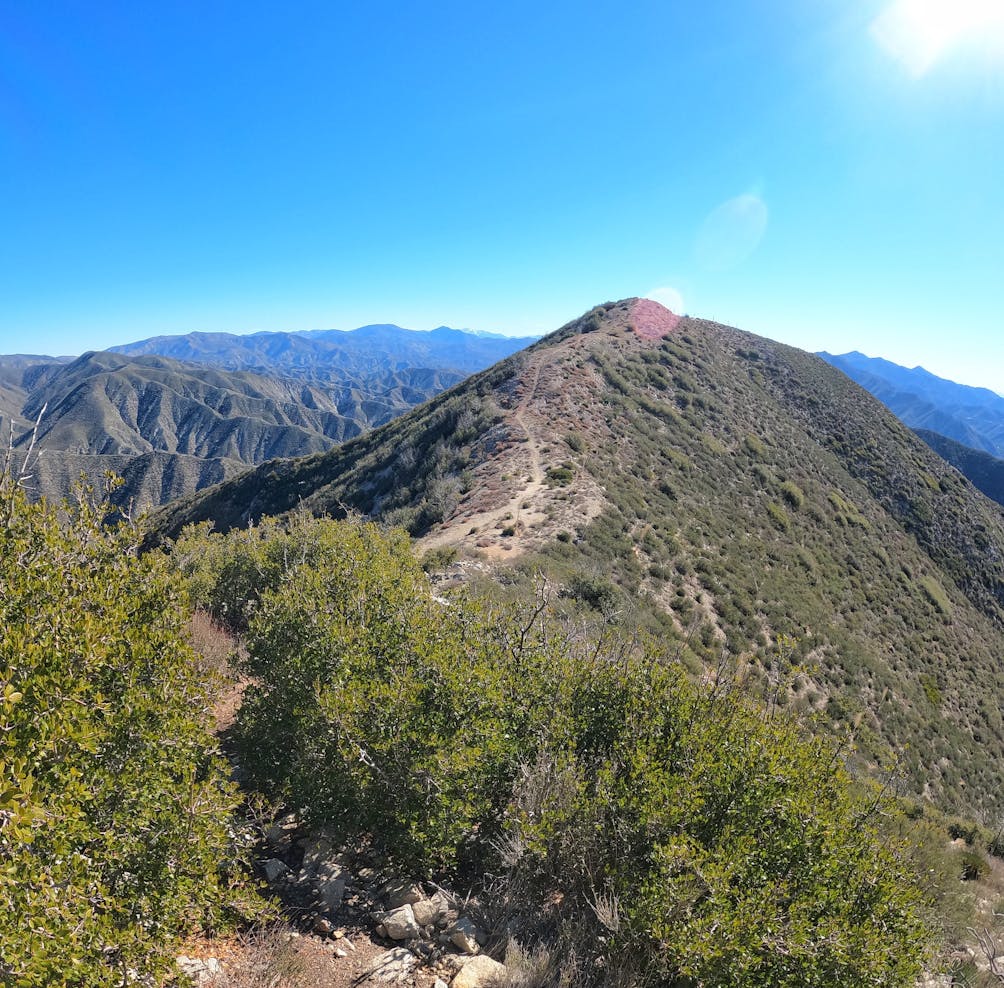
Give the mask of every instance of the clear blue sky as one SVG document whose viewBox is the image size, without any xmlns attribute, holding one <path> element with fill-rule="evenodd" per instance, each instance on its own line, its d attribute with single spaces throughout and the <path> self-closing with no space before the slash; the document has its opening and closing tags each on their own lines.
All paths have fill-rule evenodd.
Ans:
<svg viewBox="0 0 1004 988">
<path fill-rule="evenodd" d="M 598 302 L 641 293 L 809 349 L 856 349 L 1004 392 L 1004 5 L 998 0 L 767 0 L 756 2 L 425 2 L 82 2 L 0 2 L 0 351 L 73 353 L 162 333 L 339 327 L 389 321 L 419 329 L 444 324 L 511 333 L 546 332 Z"/>
</svg>

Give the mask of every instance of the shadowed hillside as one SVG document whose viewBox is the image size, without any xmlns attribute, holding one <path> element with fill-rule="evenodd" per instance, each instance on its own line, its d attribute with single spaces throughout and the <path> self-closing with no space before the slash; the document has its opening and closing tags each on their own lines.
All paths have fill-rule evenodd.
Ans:
<svg viewBox="0 0 1004 988">
<path fill-rule="evenodd" d="M 915 429 L 916 433 L 934 450 L 963 474 L 970 482 L 987 496 L 1000 504 L 1004 504 L 1004 460 L 925 429 Z"/>
<path fill-rule="evenodd" d="M 227 528 L 297 508 L 339 515 L 351 510 L 406 526 L 427 548 L 455 548 L 486 560 L 514 560 L 513 576 L 543 568 L 567 595 L 615 620 L 631 614 L 686 642 L 699 665 L 718 663 L 724 651 L 741 670 L 785 682 L 778 699 L 852 739 L 861 763 L 895 765 L 910 789 L 949 805 L 996 808 L 1000 799 L 996 780 L 1004 762 L 1004 726 L 995 700 L 1004 685 L 1000 662 L 1004 608 L 1004 525 L 999 511 L 869 394 L 815 356 L 708 321 L 676 317 L 653 302 L 630 300 L 599 307 L 524 352 L 472 378 L 411 413 L 330 453 L 272 463 L 162 511 L 155 522 L 164 535 L 203 519 Z"/>
</svg>

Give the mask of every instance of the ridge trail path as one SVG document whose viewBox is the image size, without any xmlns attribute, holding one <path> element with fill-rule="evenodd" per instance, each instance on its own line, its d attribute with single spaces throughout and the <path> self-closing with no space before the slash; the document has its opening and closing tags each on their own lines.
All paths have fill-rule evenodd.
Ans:
<svg viewBox="0 0 1004 988">
<path fill-rule="evenodd" d="M 514 413 L 514 418 L 526 434 L 530 456 L 530 478 L 531 486 L 539 486 L 544 484 L 544 476 L 540 454 L 541 444 L 527 424 L 525 415 L 530 399 L 536 395 L 543 361 L 539 361 L 534 368 L 533 380 L 523 398 Z"/>
<path fill-rule="evenodd" d="M 541 453 L 542 443 L 528 423 L 526 413 L 531 400 L 536 396 L 544 360 L 538 360 L 534 366 L 532 374 L 524 395 L 513 413 L 513 420 L 524 432 L 526 439 L 525 448 L 529 458 L 524 486 L 520 487 L 507 502 L 496 508 L 456 517 L 447 523 L 440 530 L 421 539 L 421 545 L 426 550 L 435 549 L 449 543 L 459 543 L 470 538 L 483 538 L 491 535 L 502 521 L 511 521 L 514 526 L 520 522 L 524 502 L 531 501 L 530 513 L 522 519 L 525 525 L 530 517 L 536 520 L 545 516 L 532 510 L 534 499 L 548 489 L 543 468 Z M 480 547 L 489 554 L 501 554 L 504 550 L 497 546 Z M 469 535 L 472 528 L 478 529 L 476 535 Z"/>
</svg>

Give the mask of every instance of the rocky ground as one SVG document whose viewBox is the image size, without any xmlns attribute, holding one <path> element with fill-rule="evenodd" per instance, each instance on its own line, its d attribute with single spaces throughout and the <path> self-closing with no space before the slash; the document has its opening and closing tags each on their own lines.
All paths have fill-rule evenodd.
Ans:
<svg viewBox="0 0 1004 988">
<path fill-rule="evenodd" d="M 486 936 L 472 917 L 473 910 L 444 889 L 385 874 L 371 852 L 336 847 L 324 834 L 308 834 L 291 814 L 279 820 L 267 833 L 259 872 L 283 905 L 287 922 L 263 938 L 247 938 L 239 942 L 195 944 L 178 958 L 178 968 L 197 985 L 215 988 L 300 988 L 307 985 L 333 987 L 398 984 L 420 988 L 471 988 L 512 983 L 506 967 L 483 952 Z"/>
</svg>

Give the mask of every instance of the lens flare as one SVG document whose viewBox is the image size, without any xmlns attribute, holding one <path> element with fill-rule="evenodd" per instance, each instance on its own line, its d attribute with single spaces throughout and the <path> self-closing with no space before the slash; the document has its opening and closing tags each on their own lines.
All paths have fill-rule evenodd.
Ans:
<svg viewBox="0 0 1004 988">
<path fill-rule="evenodd" d="M 982 50 L 1004 55 L 1004 2 L 1000 0 L 898 0 L 871 23 L 871 34 L 881 47 L 900 62 L 914 78 L 922 76 L 944 57 L 963 45 L 973 44 Z"/>
<path fill-rule="evenodd" d="M 766 231 L 768 222 L 768 208 L 757 195 L 743 194 L 718 205 L 704 220 L 698 232 L 695 244 L 695 256 L 700 266 L 707 270 L 718 272 L 730 271 L 740 266 L 758 247 Z"/>
</svg>

